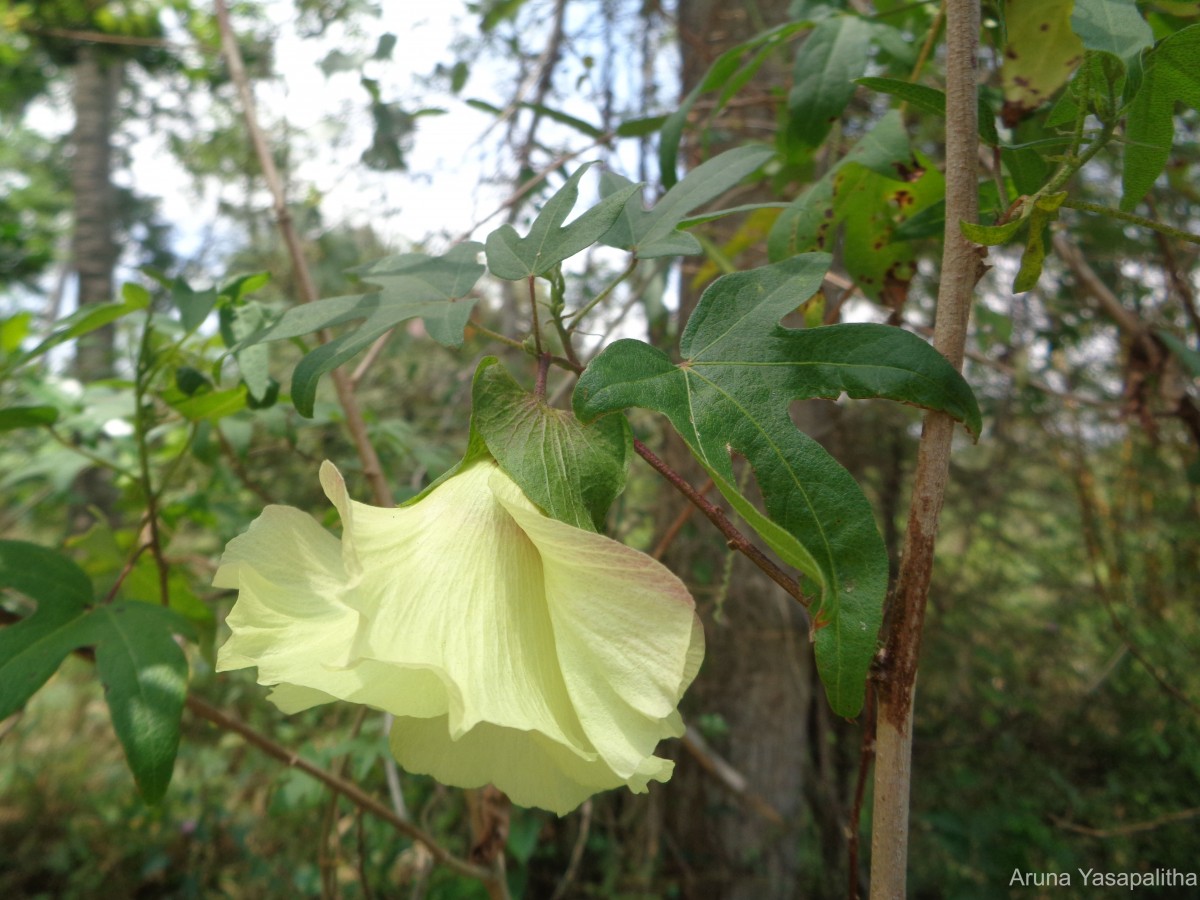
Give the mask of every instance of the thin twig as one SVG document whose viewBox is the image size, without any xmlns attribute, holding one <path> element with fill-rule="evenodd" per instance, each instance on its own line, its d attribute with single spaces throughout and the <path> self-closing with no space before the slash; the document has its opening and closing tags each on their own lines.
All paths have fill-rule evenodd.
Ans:
<svg viewBox="0 0 1200 900">
<path fill-rule="evenodd" d="M 132 570 L 136 562 L 145 551 L 150 548 L 149 542 L 141 542 L 133 553 L 129 556 L 111 587 L 101 602 L 106 605 L 113 601 L 120 588 Z"/>
<path fill-rule="evenodd" d="M 636 255 L 632 255 L 627 267 L 609 284 L 582 308 L 573 315 L 567 325 L 567 331 L 570 333 L 575 331 L 583 318 L 593 309 L 611 294 L 613 290 L 633 274 L 638 264 L 638 259 Z"/>
<path fill-rule="evenodd" d="M 1171 282 L 1179 296 L 1185 312 L 1195 330 L 1200 334 L 1200 312 L 1197 308 L 1195 292 L 1189 280 L 1183 275 L 1174 251 L 1165 235 L 1156 231 L 1155 238 L 1161 253 Z M 1148 204 L 1152 213 L 1157 217 L 1158 211 L 1153 199 L 1148 199 Z"/>
<path fill-rule="evenodd" d="M 276 502 L 262 486 L 252 479 L 218 422 L 214 424 L 214 431 L 223 453 L 230 467 L 241 484 L 261 500 L 268 504 L 272 504 Z"/>
<path fill-rule="evenodd" d="M 1200 245 L 1200 235 L 1171 226 L 1161 222 L 1115 208 L 1067 197 L 1063 202 L 1064 207 L 1100 214 L 1147 228 L 1165 236 Z"/>
<path fill-rule="evenodd" d="M 318 858 L 323 883 L 329 886 L 328 894 L 336 896 L 338 858 L 340 854 L 340 838 L 335 829 L 339 796 L 334 792 L 329 798 L 322 821 L 319 835 Z M 367 706 L 359 706 L 350 730 L 350 741 L 360 734 L 369 710 Z M 349 759 L 348 754 L 342 754 L 331 762 L 330 768 L 335 777 L 344 778 Z"/>
<path fill-rule="evenodd" d="M 376 339 L 353 372 L 349 379 L 352 387 L 357 388 L 369 369 L 379 357 L 383 349 L 395 332 L 395 328 L 392 328 Z"/>
<path fill-rule="evenodd" d="M 778 826 L 782 826 L 786 823 L 783 815 L 773 806 L 750 788 L 747 779 L 729 763 L 711 749 L 698 731 L 688 725 L 680 743 L 708 774 L 712 776 L 750 809 L 772 824 Z"/>
<path fill-rule="evenodd" d="M 933 21 L 929 26 L 925 41 L 923 43 L 908 80 L 913 83 L 917 82 L 937 40 L 945 20 L 946 10 L 946 1 L 942 0 Z M 905 108 L 903 103 L 901 109 Z"/>
<path fill-rule="evenodd" d="M 1059 828 L 1081 834 L 1102 839 L 1127 835 L 1156 829 L 1168 824 L 1200 816 L 1200 806 L 1162 815 L 1153 819 L 1122 826 L 1098 829 L 1076 824 L 1056 816 L 1051 816 L 1051 821 Z"/>
<path fill-rule="evenodd" d="M 874 682 L 869 680 L 866 687 L 863 732 L 860 750 L 859 766 L 853 802 L 849 819 L 847 839 L 848 849 L 848 888 L 847 897 L 851 900 L 859 900 L 859 853 L 861 820 L 866 784 L 868 780 L 875 754 L 875 711 Z"/>
<path fill-rule="evenodd" d="M 530 275 L 527 280 L 532 320 L 532 326 L 535 342 L 535 347 L 538 358 L 544 353 L 543 348 L 541 332 L 541 327 L 536 294 L 536 276 Z"/>
<path fill-rule="evenodd" d="M 476 221 L 472 226 L 457 237 L 454 243 L 463 243 L 478 229 L 492 219 L 516 205 L 530 192 L 548 178 L 551 173 L 557 170 L 566 163 L 588 152 L 601 144 L 604 140 L 598 140 L 578 150 L 559 155 L 540 171 L 517 188 L 495 209 L 485 217 Z"/>
<path fill-rule="evenodd" d="M 657 560 L 661 560 L 686 523 L 697 510 L 696 506 L 690 503 L 683 507 L 668 527 L 650 555 Z M 698 492 L 703 497 L 715 486 L 713 481 L 710 477 Z"/>
<path fill-rule="evenodd" d="M 490 871 L 454 856 L 439 845 L 432 836 L 406 819 L 400 817 L 377 799 L 366 793 L 353 783 L 338 777 L 286 748 L 260 732 L 193 694 L 189 694 L 186 700 L 187 708 L 195 715 L 241 737 L 273 758 L 314 778 L 331 790 L 346 797 L 357 806 L 389 824 L 401 833 L 425 846 L 436 861 L 459 874 L 485 881 L 493 877 Z"/>
<path fill-rule="evenodd" d="M 573 845 L 566 870 L 559 881 L 550 900 L 560 900 L 564 897 L 575 878 L 582 862 L 583 854 L 590 831 L 593 809 L 593 803 L 590 798 L 581 805 L 579 832 Z"/>
<path fill-rule="evenodd" d="M 311 303 L 320 298 L 308 266 L 288 208 L 284 186 L 258 120 L 254 98 L 239 47 L 232 31 L 226 0 L 215 0 L 215 8 L 223 52 L 241 101 L 247 128 L 264 178 L 272 196 L 276 223 L 288 249 L 302 302 Z M 377 505 L 389 507 L 395 503 L 377 454 L 372 444 L 348 375 L 340 369 L 334 369 L 330 374 L 352 438 Z M 326 328 L 317 333 L 320 341 L 326 344 L 332 337 Z"/>
<path fill-rule="evenodd" d="M 132 36 L 93 31 L 59 28 L 31 28 L 22 30 L 30 34 L 49 37 L 55 37 L 92 43 L 104 43 L 118 45 L 184 50 L 197 49 L 192 45 L 177 43 L 158 38 Z"/>
<path fill-rule="evenodd" d="M 149 368 L 146 364 L 150 356 L 149 341 L 151 332 L 148 309 L 146 326 L 143 332 L 136 366 L 134 400 L 134 427 L 139 467 L 139 482 L 146 506 L 146 521 L 149 532 L 149 548 L 155 562 L 158 579 L 160 604 L 164 606 L 169 606 L 169 567 L 164 557 L 159 527 L 158 495 L 154 488 L 150 467 L 148 434 L 149 428 L 148 418 L 150 406 L 145 402 L 145 395 Z"/>
</svg>

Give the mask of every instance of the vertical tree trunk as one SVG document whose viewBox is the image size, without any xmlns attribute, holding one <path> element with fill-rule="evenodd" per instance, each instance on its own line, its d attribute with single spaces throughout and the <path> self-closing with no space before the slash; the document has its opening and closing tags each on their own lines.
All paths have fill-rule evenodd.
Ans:
<svg viewBox="0 0 1200 900">
<path fill-rule="evenodd" d="M 116 99 L 121 83 L 121 68 L 119 63 L 105 63 L 94 46 L 83 45 L 75 66 L 73 99 L 75 126 L 72 136 L 71 175 L 76 218 L 72 238 L 72 263 L 77 276 L 78 302 L 80 310 L 91 304 L 107 303 L 113 299 L 114 270 L 118 254 L 114 233 L 116 205 L 112 175 L 112 139 Z M 73 531 L 83 531 L 92 526 L 95 510 L 107 515 L 116 501 L 116 492 L 108 472 L 96 468 L 84 470 L 75 481 L 76 498 L 70 514 Z M 73 374 L 85 383 L 114 375 L 114 327 L 109 325 L 81 337 L 76 346 Z"/>
<path fill-rule="evenodd" d="M 114 108 L 121 81 L 120 64 L 103 62 L 95 47 L 86 45 L 81 48 L 74 70 L 75 79 L 73 101 L 76 120 L 72 140 L 71 175 L 75 206 L 75 223 L 72 244 L 73 265 L 78 277 L 78 302 L 80 307 L 112 301 L 114 269 L 118 254 L 114 235 L 115 193 L 111 177 Z M 75 374 L 83 381 L 110 376 L 113 372 L 114 354 L 113 329 L 110 325 L 80 339 L 76 349 Z"/>
<path fill-rule="evenodd" d="M 733 565 L 719 616 L 694 580 L 707 634 L 707 659 L 689 700 L 693 713 L 707 713 L 728 727 L 725 735 L 709 734 L 709 744 L 747 779 L 748 788 L 771 804 L 784 818 L 784 826 L 775 825 L 742 804 L 686 758 L 681 761 L 666 804 L 666 827 L 675 844 L 686 895 L 707 900 L 783 900 L 801 895 L 798 828 L 808 820 L 805 797 L 810 771 L 810 720 L 815 696 L 806 618 L 799 607 L 757 569 L 738 556 Z M 687 95 L 720 53 L 787 18 L 787 0 L 717 2 L 713 0 L 679 0 L 678 18 L 682 59 L 681 93 Z M 773 101 L 766 88 L 786 83 L 784 63 L 769 61 L 742 96 L 762 95 L 764 103 L 721 118 L 722 140 L 704 144 L 705 157 L 764 135 L 750 128 L 751 121 L 774 121 Z M 686 575 L 708 566 L 712 583 L 720 584 L 724 546 L 705 531 L 690 546 L 681 542 L 667 558 L 667 563 Z M 698 485 L 705 479 L 681 441 L 671 440 L 664 451 L 672 465 Z M 679 324 L 681 329 L 700 296 L 690 285 L 702 259 L 685 260 Z M 714 223 L 717 243 L 729 239 L 741 220 Z M 698 140 L 682 154 L 691 168 L 702 161 Z M 765 242 L 762 258 L 740 257 L 741 266 L 765 264 Z M 739 195 L 739 202 L 750 202 L 752 197 Z"/>
</svg>

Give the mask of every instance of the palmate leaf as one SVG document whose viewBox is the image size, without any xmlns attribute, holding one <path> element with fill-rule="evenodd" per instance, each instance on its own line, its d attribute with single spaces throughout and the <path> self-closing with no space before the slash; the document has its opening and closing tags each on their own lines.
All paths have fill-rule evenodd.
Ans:
<svg viewBox="0 0 1200 900">
<path fill-rule="evenodd" d="M 706 290 L 681 339 L 682 363 L 675 365 L 660 351 L 637 340 L 621 340 L 608 347 L 588 366 L 574 393 L 574 409 L 584 423 L 612 411 L 638 406 L 665 413 L 729 502 L 786 563 L 799 569 L 820 588 L 815 612 L 817 665 L 831 705 L 839 715 L 854 716 L 862 706 L 867 669 L 874 654 L 887 584 L 887 558 L 870 505 L 851 476 L 817 443 L 797 430 L 788 415 L 789 401 L 799 398 L 882 397 L 947 412 L 978 433 L 981 416 L 970 388 L 942 356 L 913 334 L 882 325 L 842 325 L 798 331 L 781 328 L 778 321 L 818 291 L 830 260 L 825 254 L 804 254 L 777 264 L 720 278 Z M 764 516 L 737 490 L 730 453 L 742 454 L 753 467 L 768 515 Z"/>
<path fill-rule="evenodd" d="M 69 558 L 53 550 L 29 542 L 0 540 L 0 590 L 11 588 L 38 602 L 36 612 L 20 622 L 0 629 L 0 721 L 19 710 L 58 668 L 62 661 L 78 644 L 72 642 L 72 630 L 92 600 L 92 586 L 87 574 Z"/>
<path fill-rule="evenodd" d="M 120 740 L 139 788 L 148 804 L 160 801 L 169 783 L 179 742 L 181 714 L 187 687 L 187 661 L 172 633 L 194 634 L 190 623 L 168 608 L 135 601 L 92 606 L 92 585 L 86 574 L 71 559 L 57 552 L 25 541 L 0 541 L 0 588 L 11 587 L 38 602 L 37 610 L 24 620 L 0 630 L 0 720 L 21 708 L 58 668 L 69 653 L 81 647 L 95 647 L 97 665 L 116 734 Z"/>
<path fill-rule="evenodd" d="M 295 368 L 292 383 L 292 399 L 297 410 L 306 417 L 312 417 L 318 378 L 370 346 L 376 339 L 403 321 L 420 316 L 429 335 L 442 345 L 453 348 L 461 347 L 465 327 L 477 299 L 466 297 L 485 268 L 476 260 L 483 246 L 476 242 L 465 242 L 438 258 L 415 252 L 393 256 L 356 271 L 365 282 L 381 287 L 377 292 L 330 298 L 292 308 L 268 327 L 247 339 L 241 346 L 301 336 L 329 327 L 361 320 L 361 324 L 307 354 Z"/>
<path fill-rule="evenodd" d="M 612 227 L 601 238 L 602 243 L 634 252 L 641 259 L 673 255 L 700 254 L 702 249 L 696 237 L 676 229 L 699 207 L 719 197 L 765 163 L 775 153 L 770 147 L 750 145 L 727 151 L 701 164 L 673 187 L 648 212 L 632 201 L 626 203 Z M 602 175 L 601 194 L 610 195 L 627 189 L 632 183 L 617 174 L 606 172 Z"/>
<path fill-rule="evenodd" d="M 526 237 L 522 239 L 511 225 L 505 224 L 488 235 L 486 242 L 487 265 L 490 273 L 505 280 L 519 280 L 547 273 L 561 262 L 589 247 L 610 229 L 627 201 L 638 191 L 640 185 L 628 185 L 610 194 L 565 227 L 562 226 L 578 199 L 580 180 L 592 163 L 587 163 L 574 172 L 561 189 L 548 200 L 532 224 Z"/>
<path fill-rule="evenodd" d="M 570 412 L 548 406 L 544 399 L 522 389 L 495 357 L 487 357 L 480 363 L 474 379 L 472 427 L 485 442 L 490 453 L 530 499 L 553 518 L 590 531 L 601 531 L 609 506 L 624 488 L 631 439 L 624 417 L 608 417 L 585 426 Z"/>
</svg>

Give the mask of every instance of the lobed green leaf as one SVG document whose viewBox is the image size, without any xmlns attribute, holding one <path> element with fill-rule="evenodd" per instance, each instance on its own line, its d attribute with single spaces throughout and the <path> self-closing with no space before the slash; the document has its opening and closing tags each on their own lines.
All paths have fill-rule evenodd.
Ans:
<svg viewBox="0 0 1200 900">
<path fill-rule="evenodd" d="M 874 653 L 887 581 L 887 559 L 870 506 L 851 476 L 814 441 L 795 429 L 788 412 L 789 401 L 799 398 L 884 397 L 948 412 L 978 433 L 980 414 L 969 387 L 942 356 L 910 332 L 878 325 L 844 325 L 800 331 L 784 329 L 777 322 L 819 290 L 830 259 L 824 254 L 803 254 L 773 265 L 720 278 L 705 291 L 681 338 L 682 362 L 674 365 L 664 353 L 637 340 L 621 340 L 607 347 L 588 367 L 575 390 L 574 407 L 582 422 L 635 405 L 666 414 L 725 497 L 787 564 L 797 567 L 820 588 L 815 637 L 818 668 L 832 707 L 840 715 L 854 716 L 862 706 L 866 672 Z M 753 468 L 766 508 L 765 517 L 737 489 L 730 453 L 742 454 Z"/>
<path fill-rule="evenodd" d="M 330 298 L 291 308 L 274 323 L 243 341 L 241 346 L 296 337 L 348 322 L 361 321 L 359 326 L 306 354 L 293 373 L 292 398 L 297 411 L 311 418 L 319 378 L 370 346 L 375 340 L 401 322 L 416 317 L 421 318 L 429 335 L 442 345 L 454 348 L 462 345 L 465 328 L 477 299 L 466 297 L 485 268 L 476 260 L 483 246 L 476 242 L 464 242 L 438 258 L 415 252 L 393 256 L 356 271 L 364 281 L 380 288 L 377 292 Z"/>
<path fill-rule="evenodd" d="M 692 236 L 676 230 L 690 214 L 704 204 L 716 199 L 764 164 L 775 154 L 770 147 L 750 145 L 727 151 L 701 164 L 673 187 L 648 212 L 632 201 L 626 203 L 612 226 L 601 238 L 602 243 L 631 251 L 642 259 L 673 255 L 697 254 L 702 252 L 699 242 Z M 632 183 L 617 174 L 607 172 L 602 175 L 601 194 L 612 195 L 628 189 Z"/>
<path fill-rule="evenodd" d="M 37 602 L 36 612 L 17 623 L 0 629 L 0 721 L 19 710 L 58 668 L 62 661 L 78 644 L 75 640 L 76 623 L 84 615 L 93 595 L 90 579 L 70 558 L 56 551 L 29 542 L 6 540 L 0 542 L 0 589 L 12 588 Z"/>
<path fill-rule="evenodd" d="M 486 242 L 487 266 L 492 275 L 508 280 L 519 280 L 545 274 L 564 260 L 582 251 L 596 242 L 611 228 L 628 200 L 636 193 L 640 186 L 630 184 L 604 197 L 601 202 L 578 217 L 568 226 L 562 227 L 578 198 L 580 180 L 592 163 L 587 163 L 572 174 L 562 188 L 549 199 L 532 224 L 526 237 L 522 239 L 511 225 L 505 224 L 488 235 Z"/>
</svg>

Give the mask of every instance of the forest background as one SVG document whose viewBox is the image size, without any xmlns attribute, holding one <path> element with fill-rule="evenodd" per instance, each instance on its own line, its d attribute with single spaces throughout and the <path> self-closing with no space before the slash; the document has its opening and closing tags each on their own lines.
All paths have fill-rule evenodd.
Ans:
<svg viewBox="0 0 1200 900">
<path fill-rule="evenodd" d="M 43 547 L 47 572 L 69 558 L 108 601 L 165 601 L 186 621 L 187 703 L 165 778 L 141 767 L 115 729 L 93 660 L 77 652 L 0 727 L 0 895 L 24 897 L 164 896 L 356 896 L 835 897 L 870 889 L 872 702 L 853 720 L 834 715 L 817 678 L 807 613 L 639 459 L 608 521 L 609 532 L 663 560 L 689 584 L 705 622 L 709 656 L 685 703 L 686 739 L 663 745 L 678 765 L 672 781 L 645 794 L 602 793 L 568 816 L 501 807 L 395 769 L 381 719 L 337 704 L 284 718 L 247 673 L 214 675 L 213 652 L 232 598 L 208 586 L 223 546 L 271 502 L 322 513 L 316 465 L 337 459 L 358 497 L 408 499 L 456 462 L 465 446 L 475 362 L 496 353 L 523 383 L 533 381 L 527 303 L 509 283 L 481 281 L 460 350 L 434 344 L 417 318 L 388 322 L 342 369 L 353 405 L 326 378 L 292 381 L 315 338 L 246 345 L 244 339 L 309 293 L 328 298 L 356 290 L 353 270 L 402 252 L 438 254 L 507 222 L 522 232 L 580 164 L 594 160 L 645 186 L 647 202 L 704 161 L 749 145 L 771 150 L 706 201 L 733 213 L 709 220 L 692 206 L 678 216 L 702 252 L 625 264 L 612 248 L 594 247 L 565 265 L 562 302 L 589 315 L 577 346 L 584 362 L 613 337 L 637 336 L 672 353 L 703 288 L 715 278 L 820 248 L 835 255 L 822 292 L 798 306 L 793 327 L 873 320 L 929 335 L 942 271 L 947 3 L 500 0 L 472 3 L 420 78 L 398 62 L 415 33 L 410 6 L 354 0 L 232 4 L 226 34 L 208 3 L 59 0 L 0 5 L 0 458 L 0 537 Z M 982 410 L 983 431 L 956 437 L 924 630 L 915 717 L 908 890 L 916 897 L 1028 896 L 1012 872 L 1141 871 L 1194 866 L 1200 782 L 1200 555 L 1196 156 L 1200 3 L 1011 2 L 983 7 L 979 30 L 979 244 L 993 245 L 973 299 L 964 371 Z M 844 399 L 795 402 L 790 416 L 854 475 L 869 499 L 898 584 L 923 413 L 898 403 Z M 724 504 L 666 420 L 635 410 L 632 430 L 698 490 Z M 10 543 L 0 561 L 4 588 L 0 667 L 18 659 L 9 638 L 36 601 Z M 499 823 L 503 886 L 447 864 L 396 822 L 419 825 L 437 846 L 465 860 Z M 275 103 L 302 68 L 339 101 L 298 129 Z M 436 204 L 462 213 L 435 233 L 406 231 L 409 213 Z M 148 142 L 181 184 L 149 190 Z M 321 770 L 379 799 L 332 798 Z M 256 90 L 263 145 L 255 147 L 242 86 Z M 569 406 L 570 372 L 551 381 L 551 402 Z M 363 444 L 377 452 L 385 484 L 372 483 Z M 188 217 L 178 196 L 211 213 Z M 287 203 L 271 195 L 272 167 Z M 586 181 L 581 205 L 600 199 Z"/>
</svg>

